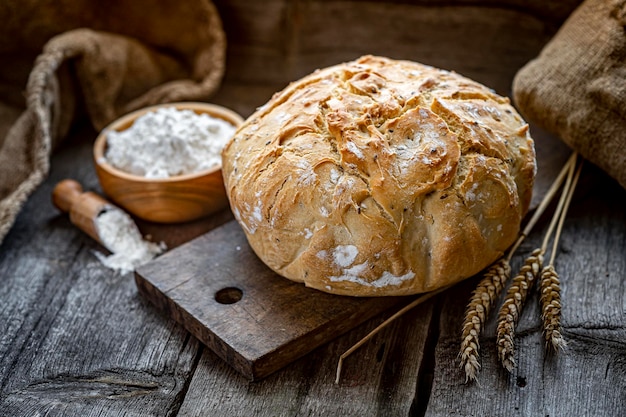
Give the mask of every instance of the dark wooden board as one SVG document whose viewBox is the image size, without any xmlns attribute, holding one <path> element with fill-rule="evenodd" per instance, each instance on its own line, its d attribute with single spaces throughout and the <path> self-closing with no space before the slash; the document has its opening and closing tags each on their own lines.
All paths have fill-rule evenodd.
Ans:
<svg viewBox="0 0 626 417">
<path fill-rule="evenodd" d="M 228 363 L 248 378 L 254 380 L 262 378 L 379 313 L 403 301 L 407 302 L 411 297 L 356 298 L 332 295 L 308 288 L 279 276 L 263 264 L 248 245 L 244 233 L 234 220 L 171 251 L 135 271 L 136 282 L 140 293 L 148 299 L 167 315 L 173 318 Z"/>
</svg>

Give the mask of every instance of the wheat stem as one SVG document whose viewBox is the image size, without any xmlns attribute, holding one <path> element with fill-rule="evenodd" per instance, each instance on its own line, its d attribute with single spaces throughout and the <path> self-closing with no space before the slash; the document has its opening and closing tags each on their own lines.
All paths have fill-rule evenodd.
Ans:
<svg viewBox="0 0 626 417">
<path fill-rule="evenodd" d="M 560 198 L 556 209 L 554 213 L 547 231 L 544 237 L 541 247 L 545 253 L 551 236 L 554 231 L 561 216 L 561 212 L 562 212 L 568 198 L 569 193 L 572 183 L 574 175 L 575 169 L 575 163 L 569 166 L 567 178 Z"/>
<path fill-rule="evenodd" d="M 563 208 L 560 214 L 559 221 L 556 232 L 554 240 L 549 264 L 553 265 L 556 256 L 558 245 L 562 231 L 563 226 L 576 187 L 582 170 L 583 162 L 581 162 L 569 188 L 567 194 L 566 200 Z"/>
<path fill-rule="evenodd" d="M 568 173 L 575 164 L 577 157 L 577 153 L 573 152 L 564 165 L 556 178 L 553 182 L 531 218 L 528 222 L 515 243 L 510 250 L 506 260 L 510 261 L 513 255 L 523 241 L 530 233 L 548 206 L 552 201 L 559 188 L 560 188 Z"/>
<path fill-rule="evenodd" d="M 340 380 L 344 360 L 355 351 L 392 322 L 415 307 L 431 298 L 437 294 L 451 287 L 447 286 L 422 295 L 398 311 L 374 329 L 349 349 L 342 354 L 339 359 L 336 371 L 336 376 L 335 383 L 338 384 Z"/>
</svg>

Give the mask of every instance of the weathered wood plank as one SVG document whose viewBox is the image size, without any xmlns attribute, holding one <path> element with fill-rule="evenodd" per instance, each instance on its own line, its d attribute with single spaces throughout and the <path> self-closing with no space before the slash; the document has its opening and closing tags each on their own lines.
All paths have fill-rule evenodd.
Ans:
<svg viewBox="0 0 626 417">
<path fill-rule="evenodd" d="M 520 320 L 516 342 L 516 369 L 509 376 L 499 365 L 495 348 L 495 314 L 491 316 L 482 339 L 482 368 L 478 383 L 466 385 L 457 361 L 461 319 L 473 282 L 465 283 L 448 294 L 441 320 L 441 332 L 436 350 L 435 378 L 427 415 L 441 415 L 450 410 L 450 415 L 466 416 L 475 415 L 505 416 L 518 415 L 615 415 L 626 408 L 626 386 L 622 377 L 626 374 L 626 215 L 623 205 L 626 193 L 615 181 L 588 164 L 585 169 L 566 222 L 559 251 L 555 264 L 561 278 L 564 334 L 569 347 L 558 355 L 545 354 L 537 292 L 532 294 Z M 514 259 L 513 270 L 521 265 L 524 256 L 540 245 L 548 221 L 543 221 Z"/>
<path fill-rule="evenodd" d="M 121 275 L 108 270 L 97 261 L 92 251 L 103 249 L 72 225 L 66 217 L 57 213 L 50 203 L 50 193 L 56 180 L 68 176 L 81 178 L 87 187 L 94 187 L 97 181 L 90 163 L 90 141 L 84 136 L 82 142 L 69 145 L 54 158 L 52 175 L 30 199 L 4 243 L 0 255 L 0 338 L 0 415 L 12 416 L 55 415 L 123 415 L 144 416 L 165 415 L 175 413 L 187 381 L 199 357 L 199 343 L 172 321 L 158 316 L 145 301 L 138 297 L 132 274 Z"/>
</svg>

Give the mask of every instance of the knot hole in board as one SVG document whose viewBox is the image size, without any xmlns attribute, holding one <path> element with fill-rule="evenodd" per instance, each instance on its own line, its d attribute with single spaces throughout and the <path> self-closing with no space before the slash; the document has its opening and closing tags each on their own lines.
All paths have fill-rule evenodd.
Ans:
<svg viewBox="0 0 626 417">
<path fill-rule="evenodd" d="M 241 300 L 243 293 L 241 289 L 234 287 L 227 287 L 220 290 L 215 293 L 215 299 L 218 303 L 223 304 L 233 304 Z"/>
</svg>

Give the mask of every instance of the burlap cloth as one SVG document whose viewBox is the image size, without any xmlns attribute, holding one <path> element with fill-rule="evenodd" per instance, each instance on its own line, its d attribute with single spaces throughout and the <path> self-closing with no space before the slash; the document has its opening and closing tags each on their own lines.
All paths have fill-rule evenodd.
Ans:
<svg viewBox="0 0 626 417">
<path fill-rule="evenodd" d="M 604 170 L 626 188 L 626 0 L 586 0 L 570 16 L 536 59 L 530 62 L 518 72 L 513 84 L 514 101 L 525 118 L 534 122 L 556 135 L 584 157 Z"/>
<path fill-rule="evenodd" d="M 124 113 L 148 105 L 164 102 L 208 99 L 219 85 L 224 72 L 225 58 L 225 37 L 219 15 L 210 0 L 113 1 L 65 0 L 46 2 L 39 0 L 3 0 L 0 4 L 0 136 L 0 244 L 25 201 L 48 174 L 51 151 L 65 137 L 74 120 L 86 114 L 97 131 Z"/>
</svg>

